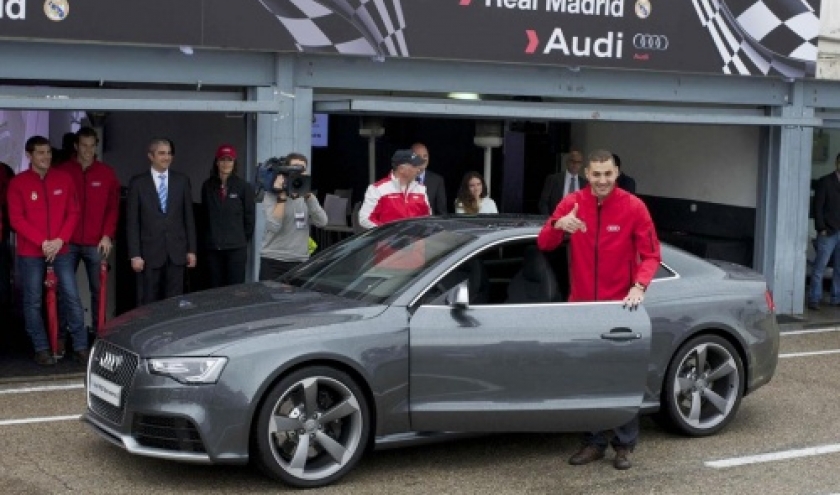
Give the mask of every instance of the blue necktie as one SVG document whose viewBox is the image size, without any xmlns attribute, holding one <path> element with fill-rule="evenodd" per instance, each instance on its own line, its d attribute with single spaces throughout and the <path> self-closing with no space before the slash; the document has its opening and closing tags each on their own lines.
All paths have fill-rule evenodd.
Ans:
<svg viewBox="0 0 840 495">
<path fill-rule="evenodd" d="M 165 174 L 159 174 L 160 182 L 158 189 L 158 194 L 160 202 L 162 212 L 166 213 L 167 194 L 166 179 Z"/>
</svg>

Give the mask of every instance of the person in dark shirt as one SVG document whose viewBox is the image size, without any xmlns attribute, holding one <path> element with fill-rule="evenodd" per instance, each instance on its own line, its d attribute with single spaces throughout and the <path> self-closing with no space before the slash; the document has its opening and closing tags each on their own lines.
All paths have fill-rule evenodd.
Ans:
<svg viewBox="0 0 840 495">
<path fill-rule="evenodd" d="M 834 260 L 834 267 L 831 287 L 830 302 L 833 306 L 840 305 L 840 253 L 840 154 L 838 154 L 835 161 L 836 170 L 820 178 L 816 184 L 814 200 L 814 221 L 817 234 L 816 242 L 816 255 L 811 273 L 810 288 L 808 298 L 808 308 L 812 310 L 819 310 L 822 301 L 823 275 L 830 259 Z"/>
<path fill-rule="evenodd" d="M 236 149 L 229 145 L 222 145 L 216 151 L 212 174 L 202 185 L 202 203 L 208 222 L 205 238 L 205 245 L 211 288 L 219 287 L 241 283 L 245 281 L 248 244 L 253 236 L 256 210 L 254 192 L 251 185 L 237 175 L 238 166 Z"/>
<path fill-rule="evenodd" d="M 636 181 L 631 177 L 622 171 L 621 170 L 621 160 L 619 156 L 613 153 L 613 159 L 615 163 L 619 170 L 619 174 L 616 182 L 616 186 L 620 188 L 633 194 L 635 194 L 636 190 Z"/>
</svg>

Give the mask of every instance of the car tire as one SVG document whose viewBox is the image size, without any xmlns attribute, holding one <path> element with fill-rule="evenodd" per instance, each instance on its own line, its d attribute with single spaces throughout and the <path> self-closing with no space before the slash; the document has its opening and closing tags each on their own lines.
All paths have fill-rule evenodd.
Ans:
<svg viewBox="0 0 840 495">
<path fill-rule="evenodd" d="M 681 346 L 672 358 L 666 373 L 659 419 L 672 429 L 687 436 L 698 437 L 713 435 L 725 427 L 734 417 L 738 409 L 744 391 L 745 373 L 740 355 L 729 341 L 717 335 L 701 335 L 690 340 Z"/>
<path fill-rule="evenodd" d="M 281 379 L 270 391 L 260 409 L 254 429 L 254 462 L 268 475 L 294 487 L 309 488 L 324 486 L 334 482 L 349 472 L 365 452 L 370 436 L 370 411 L 364 393 L 350 376 L 333 368 L 320 366 L 300 369 Z"/>
</svg>

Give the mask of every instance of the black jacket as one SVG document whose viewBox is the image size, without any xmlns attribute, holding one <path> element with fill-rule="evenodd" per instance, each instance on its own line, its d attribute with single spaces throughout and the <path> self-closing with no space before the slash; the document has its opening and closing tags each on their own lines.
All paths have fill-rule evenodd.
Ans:
<svg viewBox="0 0 840 495">
<path fill-rule="evenodd" d="M 814 205 L 814 210 L 815 230 L 819 233 L 826 230 L 828 234 L 832 234 L 840 230 L 840 179 L 838 179 L 836 172 L 832 172 L 819 179 L 815 188 Z"/>
<path fill-rule="evenodd" d="M 621 172 L 616 181 L 616 185 L 621 188 L 631 193 L 635 194 L 636 190 L 636 184 L 635 179 Z"/>
<path fill-rule="evenodd" d="M 547 176 L 542 190 L 538 205 L 539 212 L 544 215 L 548 215 L 552 214 L 560 201 L 564 197 L 566 182 L 565 184 L 566 172 L 564 169 L 563 171 Z M 584 188 L 588 183 L 584 177 L 578 176 L 578 181 L 577 190 Z"/>
<path fill-rule="evenodd" d="M 427 194 L 433 215 L 443 215 L 448 213 L 445 185 L 443 177 L 432 171 L 426 170 L 424 181 L 424 185 L 426 186 Z"/>
<path fill-rule="evenodd" d="M 205 248 L 209 250 L 238 249 L 247 246 L 253 235 L 255 220 L 255 201 L 253 187 L 238 176 L 233 175 L 228 178 L 225 199 L 221 199 L 220 189 L 221 181 L 217 175 L 209 178 L 202 184 L 202 203 L 207 219 L 207 228 L 204 237 Z"/>
</svg>

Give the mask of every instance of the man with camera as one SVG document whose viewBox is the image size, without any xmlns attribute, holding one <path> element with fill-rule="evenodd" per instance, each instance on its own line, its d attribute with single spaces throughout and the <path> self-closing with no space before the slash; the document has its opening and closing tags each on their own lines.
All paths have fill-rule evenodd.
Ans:
<svg viewBox="0 0 840 495">
<path fill-rule="evenodd" d="M 327 216 L 317 199 L 309 190 L 309 182 L 306 174 L 309 160 L 301 153 L 291 153 L 275 167 L 270 167 L 274 174 L 270 190 L 264 196 L 262 204 L 266 215 L 266 226 L 260 256 L 260 280 L 274 280 L 309 258 L 308 244 L 311 224 L 321 228 L 327 224 Z"/>
</svg>

